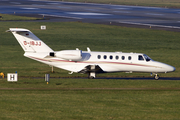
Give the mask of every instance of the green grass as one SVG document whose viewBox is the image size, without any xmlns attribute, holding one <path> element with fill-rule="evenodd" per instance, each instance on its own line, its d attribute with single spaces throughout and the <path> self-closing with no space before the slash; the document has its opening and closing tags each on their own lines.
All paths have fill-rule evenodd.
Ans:
<svg viewBox="0 0 180 120">
<path fill-rule="evenodd" d="M 3 88 L 26 88 L 43 89 L 41 90 L 50 89 L 65 89 L 65 90 L 69 88 L 126 88 L 124 89 L 129 88 L 135 89 L 138 88 L 137 90 L 146 88 L 155 89 L 153 90 L 160 89 L 165 89 L 170 90 L 175 89 L 176 91 L 176 88 L 179 89 L 180 83 L 179 81 L 167 80 L 128 80 L 110 79 L 90 79 L 80 78 L 82 79 L 74 78 L 50 78 L 50 81 L 48 85 L 46 83 L 44 79 L 42 78 L 19 78 L 17 83 L 15 82 L 7 82 L 7 80 L 5 79 L 0 78 L 0 89 Z"/>
<path fill-rule="evenodd" d="M 1 103 L 0 110 L 1 114 L 0 119 L 4 120 L 8 119 L 21 120 L 19 119 L 27 120 L 34 119 L 39 120 L 58 119 L 75 120 L 73 119 L 91 120 L 89 119 L 98 120 L 107 120 L 111 119 L 120 120 L 118 119 L 127 120 L 131 119 L 136 120 L 142 119 L 149 120 L 153 119 L 156 120 L 162 119 L 164 120 L 179 119 L 180 115 L 180 105 L 179 98 L 180 100 L 179 88 L 180 86 L 179 81 L 158 81 L 126 80 L 105 80 L 97 79 L 99 80 L 79 79 L 51 79 L 49 85 L 46 84 L 43 79 L 19 79 L 18 83 L 9 83 L 4 80 L 0 80 L 0 105 Z M 30 89 L 18 90 L 15 88 L 29 88 Z M 106 89 L 109 88 L 125 88 L 120 90 L 116 89 Z M 77 89 L 79 88 L 93 88 L 91 89 Z M 13 88 L 15 89 L 3 89 L 1 88 Z"/>
<path fill-rule="evenodd" d="M 21 20 L 19 21 L 24 20 L 40 20 L 40 18 L 30 17 L 21 16 L 13 15 L 4 14 L 0 14 L 1 18 L 0 17 L 0 21 L 14 21 Z"/>
<path fill-rule="evenodd" d="M 93 51 L 116 51 L 131 52 L 144 53 L 150 56 L 152 59 L 166 63 L 176 67 L 176 71 L 171 73 L 165 74 L 160 74 L 161 77 L 180 77 L 180 65 L 179 61 L 180 55 L 180 42 L 179 40 L 180 36 L 178 32 L 161 31 L 157 30 L 151 30 L 135 28 L 129 28 L 116 26 L 100 25 L 91 24 L 87 23 L 71 22 L 57 22 L 51 23 L 43 22 L 45 23 L 35 22 L 0 22 L 1 29 L 0 30 L 0 41 L 1 39 L 0 48 L 1 54 L 0 59 L 1 61 L 0 72 L 9 73 L 17 71 L 20 76 L 44 76 L 45 73 L 50 73 L 51 67 L 41 63 L 34 61 L 23 56 L 24 52 L 12 34 L 5 32 L 7 30 L 11 27 L 25 28 L 29 29 L 53 49 L 56 51 L 67 49 L 73 49 L 78 48 L 85 51 L 87 46 Z M 77 74 L 69 75 L 68 72 L 60 69 L 54 68 L 56 72 L 51 74 L 52 77 L 60 77 L 83 76 L 85 75 Z M 119 73 L 103 74 L 97 76 L 128 76 L 132 77 L 137 76 L 149 76 L 149 73 L 135 73 L 131 74 Z M 40 25 L 46 25 L 48 30 L 40 30 Z"/>
<path fill-rule="evenodd" d="M 162 80 L 125 80 L 85 79 L 62 79 L 52 78 L 55 77 L 83 76 L 78 74 L 69 75 L 67 71 L 55 68 L 55 73 L 50 73 L 51 67 L 27 58 L 23 57 L 24 52 L 11 33 L 4 32 L 11 27 L 25 28 L 29 29 L 40 38 L 54 50 L 73 49 L 77 47 L 85 51 L 87 46 L 91 48 L 92 51 L 112 51 L 135 52 L 145 53 L 155 60 L 157 60 L 175 66 L 177 70 L 174 73 L 162 74 L 159 76 L 166 76 L 179 77 L 180 73 L 179 62 L 180 54 L 179 43 L 180 34 L 176 32 L 163 31 L 134 28 L 129 28 L 116 26 L 98 25 L 86 23 L 72 22 L 56 22 L 52 23 L 28 22 L 0 22 L 0 50 L 1 54 L 0 59 L 0 71 L 4 72 L 5 74 L 17 71 L 19 76 L 18 82 L 12 83 L 0 78 L 0 119 L 7 120 L 11 119 L 16 120 L 30 120 L 34 119 L 39 120 L 59 119 L 66 120 L 112 120 L 110 119 L 119 120 L 137 120 L 141 119 L 150 120 L 157 120 L 161 119 L 166 120 L 175 120 L 180 118 L 180 95 L 179 91 L 180 85 L 180 81 Z M 97 75 L 109 77 L 116 76 L 149 76 L 149 73 L 135 73 L 131 74 L 117 73 L 112 73 L 110 74 Z M 51 77 L 49 84 L 47 85 L 44 79 L 31 79 L 27 76 L 44 77 L 44 73 L 49 73 Z M 47 25 L 47 30 L 40 30 L 40 25 Z M 29 78 L 24 78 L 21 76 L 26 76 Z"/>
<path fill-rule="evenodd" d="M 180 8 L 180 4 L 179 0 L 58 0 L 56 1 L 61 1 L 76 2 L 80 2 L 93 3 L 97 3 L 110 4 L 114 4 L 127 5 L 142 6 L 150 6 L 161 7 L 176 8 Z"/>
</svg>

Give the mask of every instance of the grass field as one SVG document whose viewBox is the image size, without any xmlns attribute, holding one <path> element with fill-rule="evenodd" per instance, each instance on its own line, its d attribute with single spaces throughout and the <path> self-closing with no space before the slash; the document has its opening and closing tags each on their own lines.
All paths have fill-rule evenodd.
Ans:
<svg viewBox="0 0 180 120">
<path fill-rule="evenodd" d="M 0 22 L 1 27 L 0 32 L 1 33 L 0 38 L 1 42 L 0 47 L 1 54 L 0 58 L 1 62 L 0 71 L 6 73 L 18 71 L 19 76 L 44 76 L 44 74 L 50 72 L 51 68 L 48 66 L 29 59 L 23 56 L 24 52 L 12 34 L 5 31 L 11 27 L 25 28 L 29 29 L 53 49 L 56 51 L 67 49 L 73 49 L 78 48 L 85 51 L 87 46 L 93 51 L 114 51 L 131 52 L 144 53 L 150 56 L 152 59 L 166 63 L 176 67 L 176 71 L 171 73 L 165 74 L 160 74 L 160 76 L 176 77 L 180 77 L 180 64 L 179 62 L 180 54 L 176 54 L 180 52 L 180 42 L 179 40 L 180 36 L 178 32 L 174 32 L 153 30 L 142 29 L 134 28 L 130 28 L 114 26 L 100 25 L 90 24 L 75 22 L 69 23 L 71 22 L 58 23 L 60 22 L 51 23 L 29 22 Z M 67 71 L 60 70 L 55 68 L 55 73 L 50 75 L 54 77 L 71 76 L 82 76 L 81 74 L 77 74 L 69 75 Z M 151 74 L 139 73 L 128 74 L 122 73 L 116 73 L 112 74 L 101 74 L 104 76 L 148 76 Z M 46 25 L 48 30 L 40 30 L 40 25 Z"/>
<path fill-rule="evenodd" d="M 129 80 L 95 80 L 83 79 L 51 79 L 49 85 L 46 84 L 43 79 L 20 79 L 18 83 L 8 83 L 4 80 L 0 80 L 0 113 L 1 111 L 0 119 L 4 120 L 8 119 L 21 120 L 19 119 L 27 120 L 34 119 L 39 120 L 58 119 L 75 120 L 73 119 L 84 120 L 112 120 L 110 119 L 119 120 L 119 119 L 126 120 L 131 120 L 129 119 L 137 120 L 141 119 L 150 120 L 174 120 L 179 119 L 180 115 L 180 103 L 179 101 L 180 97 L 179 88 L 180 86 L 179 81 L 158 81 L 152 80 L 148 81 L 136 80 L 137 81 Z"/>
<path fill-rule="evenodd" d="M 58 0 L 56 1 L 61 1 L 76 2 L 82 2 L 93 3 L 97 3 L 112 4 L 128 5 L 141 6 L 150 6 L 161 7 L 176 8 L 180 8 L 180 1 L 178 0 Z"/>
<path fill-rule="evenodd" d="M 121 27 L 117 26 L 98 25 L 86 23 L 74 22 L 55 22 L 51 23 L 43 22 L 0 22 L 0 54 L 1 52 L 0 60 L 1 64 L 0 68 L 0 72 L 9 73 L 17 71 L 20 77 L 17 83 L 8 83 L 6 79 L 0 79 L 0 119 L 7 120 L 11 119 L 16 120 L 30 120 L 34 119 L 39 120 L 59 119 L 68 120 L 112 120 L 110 119 L 119 120 L 119 119 L 126 120 L 137 120 L 141 119 L 150 120 L 157 120 L 161 119 L 166 120 L 178 120 L 180 117 L 180 81 L 162 80 L 119 80 L 111 79 L 107 80 L 101 79 L 94 79 L 92 80 L 80 78 L 73 79 L 71 78 L 62 79 L 52 78 L 53 77 L 69 77 L 74 76 L 78 77 L 83 75 L 77 74 L 69 75 L 67 71 L 55 68 L 55 73 L 50 73 L 51 70 L 49 66 L 43 64 L 23 57 L 24 52 L 11 33 L 4 32 L 11 27 L 25 28 L 29 29 L 47 44 L 56 51 L 66 49 L 73 49 L 78 48 L 85 51 L 87 46 L 91 48 L 92 51 L 112 51 L 135 52 L 145 53 L 155 60 L 160 61 L 175 66 L 177 70 L 174 73 L 162 74 L 159 76 L 180 77 L 180 65 L 179 61 L 180 55 L 180 40 L 179 42 L 180 35 L 178 32 L 174 32 Z M 149 73 L 135 73 L 131 74 L 119 73 L 113 73 L 109 74 L 97 75 L 109 77 L 116 76 L 130 76 L 134 77 L 139 76 L 149 76 Z M 51 78 L 48 86 L 45 81 L 41 78 L 34 79 L 28 78 L 33 76 L 38 77 L 44 77 L 45 72 L 50 74 Z M 40 25 L 46 25 L 48 30 L 40 30 Z M 28 77 L 24 79 L 22 76 Z"/>
<path fill-rule="evenodd" d="M 4 14 L 0 14 L 0 21 L 8 21 L 21 20 L 40 20 L 40 18 L 29 17 L 21 16 L 12 15 Z"/>
</svg>

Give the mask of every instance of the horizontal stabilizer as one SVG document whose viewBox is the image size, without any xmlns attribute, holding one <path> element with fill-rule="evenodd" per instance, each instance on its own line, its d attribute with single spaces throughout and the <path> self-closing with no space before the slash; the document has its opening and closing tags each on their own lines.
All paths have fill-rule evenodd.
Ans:
<svg viewBox="0 0 180 120">
<path fill-rule="evenodd" d="M 5 31 L 7 32 L 28 32 L 30 30 L 19 28 L 10 28 L 10 30 Z"/>
</svg>

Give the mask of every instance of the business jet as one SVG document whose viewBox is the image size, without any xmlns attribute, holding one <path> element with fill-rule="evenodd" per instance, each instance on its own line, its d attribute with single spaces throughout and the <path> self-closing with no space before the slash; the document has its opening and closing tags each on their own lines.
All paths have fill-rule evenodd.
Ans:
<svg viewBox="0 0 180 120">
<path fill-rule="evenodd" d="M 169 65 L 164 63 L 158 62 L 153 60 L 145 54 L 139 53 L 134 53 L 112 52 L 92 52 L 89 47 L 88 49 L 87 47 L 87 51 L 83 51 L 76 48 L 76 50 L 70 50 L 54 51 L 49 47 L 41 40 L 33 34 L 30 30 L 21 28 L 8 28 L 10 29 L 6 31 L 8 32 L 12 32 L 12 33 L 15 37 L 23 49 L 25 51 L 24 56 L 40 62 L 66 70 L 71 72 L 71 73 L 75 72 L 77 73 L 88 74 L 88 78 L 95 78 L 97 73 L 119 72 L 144 72 L 153 73 L 155 79 L 159 79 L 159 75 L 156 73 L 166 73 L 175 71 L 175 67 Z"/>
</svg>

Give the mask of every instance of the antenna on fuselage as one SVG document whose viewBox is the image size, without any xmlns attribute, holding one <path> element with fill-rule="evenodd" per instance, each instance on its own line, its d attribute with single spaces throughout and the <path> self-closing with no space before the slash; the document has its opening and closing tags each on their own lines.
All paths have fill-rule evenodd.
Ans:
<svg viewBox="0 0 180 120">
<path fill-rule="evenodd" d="M 87 51 L 90 52 L 91 52 L 90 48 L 88 47 L 87 46 Z"/>
</svg>

